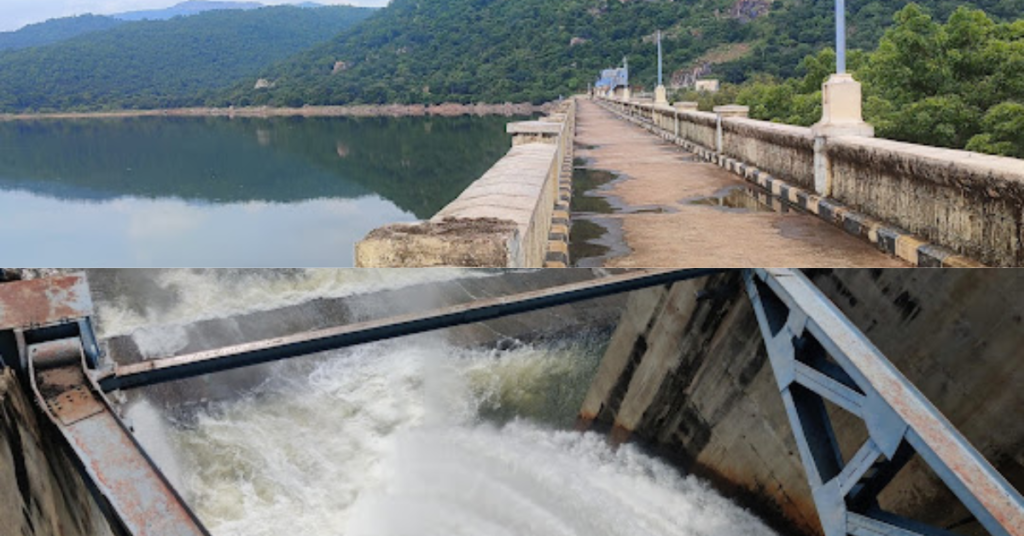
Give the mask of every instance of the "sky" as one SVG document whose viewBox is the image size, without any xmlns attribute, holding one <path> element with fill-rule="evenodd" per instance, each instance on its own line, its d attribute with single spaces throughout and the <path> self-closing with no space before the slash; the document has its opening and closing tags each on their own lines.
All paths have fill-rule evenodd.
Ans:
<svg viewBox="0 0 1024 536">
<path fill-rule="evenodd" d="M 167 8 L 184 0 L 0 0 L 0 31 L 12 31 L 32 23 L 40 22 L 53 18 L 77 15 L 88 13 L 101 14 L 109 14 L 130 11 Z M 385 6 L 389 0 L 311 0 L 321 4 L 345 4 L 361 6 Z M 254 0 L 264 4 L 296 3 L 301 0 Z"/>
</svg>

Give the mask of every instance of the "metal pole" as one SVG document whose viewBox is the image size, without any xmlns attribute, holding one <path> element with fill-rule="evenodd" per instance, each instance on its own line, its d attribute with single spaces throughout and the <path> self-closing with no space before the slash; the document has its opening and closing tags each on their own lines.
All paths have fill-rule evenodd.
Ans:
<svg viewBox="0 0 1024 536">
<path fill-rule="evenodd" d="M 846 71 L 846 34 L 845 11 L 845 0 L 836 0 L 836 47 L 837 61 L 836 70 L 837 74 L 844 74 Z"/>
<path fill-rule="evenodd" d="M 662 86 L 662 54 L 661 35 L 660 30 L 657 33 L 658 60 L 658 86 Z"/>
</svg>

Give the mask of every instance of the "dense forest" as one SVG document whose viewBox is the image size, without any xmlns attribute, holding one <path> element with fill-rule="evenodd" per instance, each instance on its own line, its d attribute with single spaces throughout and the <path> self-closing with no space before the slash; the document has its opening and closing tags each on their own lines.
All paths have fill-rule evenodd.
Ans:
<svg viewBox="0 0 1024 536">
<path fill-rule="evenodd" d="M 109 29 L 119 25 L 124 22 L 115 18 L 90 14 L 49 20 L 45 22 L 28 25 L 16 31 L 6 32 L 0 32 L 0 51 L 33 47 L 55 43 L 86 34 Z"/>
<path fill-rule="evenodd" d="M 595 0 L 518 0 L 513 3 L 489 0 L 394 0 L 389 7 L 347 33 L 264 71 L 263 76 L 276 82 L 276 87 L 263 90 L 240 84 L 223 104 L 300 104 L 407 102 L 544 101 L 584 90 L 602 68 L 617 65 L 623 56 L 629 56 L 632 83 L 652 88 L 656 74 L 653 34 L 663 29 L 666 72 L 688 69 L 705 62 L 713 63 L 712 72 L 729 81 L 740 82 L 760 72 L 783 77 L 795 76 L 804 57 L 832 44 L 834 37 L 833 0 L 697 0 L 688 2 Z M 906 0 L 851 1 L 849 24 L 851 44 L 856 47 L 873 48 Z M 965 4 L 982 8 L 998 21 L 1024 14 L 1024 0 L 979 0 Z M 919 3 L 936 16 L 947 17 L 963 1 L 925 0 Z"/>
<path fill-rule="evenodd" d="M 873 52 L 856 51 L 849 57 L 849 66 L 856 79 L 863 84 L 865 119 L 875 126 L 877 135 L 885 138 L 1020 157 L 1024 157 L 1024 19 L 1009 23 L 996 23 L 982 11 L 961 7 L 951 14 L 944 24 L 937 22 L 917 5 L 909 5 L 894 16 L 896 24 L 887 30 Z M 801 65 L 803 76 L 782 80 L 769 76 L 761 76 L 715 95 L 680 94 L 679 99 L 698 98 L 706 110 L 717 103 L 737 102 L 751 106 L 751 117 L 806 126 L 819 121 L 821 114 L 821 83 L 834 71 L 835 53 L 831 48 L 805 58 Z"/>
<path fill-rule="evenodd" d="M 126 22 L 105 31 L 97 31 L 49 45 L 16 50 L 0 51 L 0 111 L 31 111 L 169 107 L 202 104 L 219 92 L 243 79 L 252 87 L 257 73 L 266 66 L 326 40 L 368 17 L 374 10 L 344 6 L 310 9 L 282 6 L 248 10 L 220 10 L 163 21 Z"/>
</svg>

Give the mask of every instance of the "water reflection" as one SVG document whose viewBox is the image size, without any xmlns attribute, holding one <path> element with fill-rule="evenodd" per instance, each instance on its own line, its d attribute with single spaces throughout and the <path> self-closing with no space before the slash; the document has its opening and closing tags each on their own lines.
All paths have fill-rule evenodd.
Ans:
<svg viewBox="0 0 1024 536">
<path fill-rule="evenodd" d="M 97 202 L 75 202 L 22 192 L 0 194 L 0 235 L 5 237 L 0 264 L 20 266 L 73 266 L 77 267 L 134 266 L 192 267 L 197 266 L 353 266 L 353 244 L 373 228 L 390 222 L 415 220 L 413 215 L 378 197 L 351 199 L 318 199 L 286 204 L 255 201 L 219 204 L 186 202 L 178 199 L 147 199 L 130 197 Z"/>
<path fill-rule="evenodd" d="M 385 223 L 427 218 L 453 199 L 509 149 L 504 117 L 460 118 L 280 118 L 266 119 L 168 118 L 0 123 L 0 226 L 5 242 L 0 264 L 62 266 L 231 266 L 352 265 L 352 245 L 369 230 Z"/>
</svg>

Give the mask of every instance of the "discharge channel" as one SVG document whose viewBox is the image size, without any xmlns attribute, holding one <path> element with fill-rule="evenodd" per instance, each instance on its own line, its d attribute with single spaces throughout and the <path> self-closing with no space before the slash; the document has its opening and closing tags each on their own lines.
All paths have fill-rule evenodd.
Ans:
<svg viewBox="0 0 1024 536">
<path fill-rule="evenodd" d="M 504 345 L 499 348 L 463 348 L 451 346 L 440 333 L 345 349 L 280 367 L 266 381 L 232 399 L 206 403 L 182 416 L 164 411 L 143 399 L 132 403 L 126 413 L 142 443 L 215 536 L 292 534 L 369 536 L 412 535 L 771 535 L 761 522 L 696 479 L 628 444 L 613 448 L 604 435 L 572 431 L 575 416 L 602 355 L 605 339 L 583 335 L 552 342 Z M 298 271 L 288 275 L 249 273 L 250 283 L 261 283 L 261 292 L 238 293 L 238 273 L 160 271 L 156 287 L 177 287 L 174 303 L 158 309 L 129 311 L 123 297 L 99 301 L 103 332 L 152 334 L 158 326 L 186 322 L 188 317 L 236 313 L 331 294 L 423 282 L 423 271 L 368 275 Z M 435 279 L 465 277 L 463 272 L 433 272 Z"/>
</svg>

